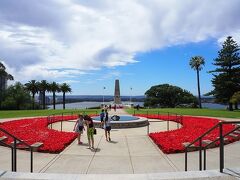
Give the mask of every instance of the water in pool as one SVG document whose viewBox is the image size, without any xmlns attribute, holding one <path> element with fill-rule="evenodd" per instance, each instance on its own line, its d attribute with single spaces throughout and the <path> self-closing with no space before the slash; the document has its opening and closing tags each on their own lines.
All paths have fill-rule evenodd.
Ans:
<svg viewBox="0 0 240 180">
<path fill-rule="evenodd" d="M 140 118 L 133 116 L 121 115 L 118 117 L 120 117 L 119 121 L 128 121 L 137 120 Z M 92 117 L 94 119 L 92 120 L 100 121 L 100 117 L 98 116 Z M 112 121 L 115 121 L 115 117 L 114 118 L 113 116 Z M 112 116 L 109 116 L 110 119 Z"/>
</svg>

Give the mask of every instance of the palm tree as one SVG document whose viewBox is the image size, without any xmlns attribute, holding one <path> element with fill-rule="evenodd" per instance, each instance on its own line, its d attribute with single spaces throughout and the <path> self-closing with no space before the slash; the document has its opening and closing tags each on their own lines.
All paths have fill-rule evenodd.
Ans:
<svg viewBox="0 0 240 180">
<path fill-rule="evenodd" d="M 197 79 L 198 91 L 199 107 L 200 108 L 202 108 L 201 99 L 200 87 L 199 72 L 205 64 L 205 61 L 203 57 L 199 56 L 195 56 L 191 58 L 189 64 L 191 67 L 193 69 L 197 71 Z"/>
<path fill-rule="evenodd" d="M 46 107 L 46 100 L 45 102 L 46 98 L 46 94 L 45 96 L 47 90 L 48 92 L 49 89 L 49 85 L 46 80 L 42 80 L 42 81 L 38 83 L 38 88 L 40 92 L 40 97 L 43 99 L 41 99 L 43 107 L 44 110 Z"/>
<path fill-rule="evenodd" d="M 55 109 L 56 100 L 55 102 L 56 98 L 56 94 L 55 96 L 56 92 L 60 92 L 60 88 L 59 84 L 55 83 L 57 82 L 53 82 L 49 84 L 49 89 L 53 94 L 53 108 Z"/>
<path fill-rule="evenodd" d="M 71 92 L 71 89 L 69 85 L 65 83 L 63 83 L 60 87 L 60 88 L 63 93 L 63 109 L 65 109 L 65 93 L 70 92 Z"/>
<path fill-rule="evenodd" d="M 36 92 L 37 94 L 39 90 L 38 87 L 38 82 L 36 80 L 33 80 L 29 81 L 29 82 L 25 84 L 26 89 L 30 92 L 32 93 L 32 108 L 35 109 L 35 98 Z"/>
</svg>

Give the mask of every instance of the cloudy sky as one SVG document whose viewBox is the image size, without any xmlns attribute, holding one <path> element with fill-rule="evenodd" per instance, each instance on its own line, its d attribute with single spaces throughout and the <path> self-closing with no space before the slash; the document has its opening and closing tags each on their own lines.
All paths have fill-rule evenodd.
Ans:
<svg viewBox="0 0 240 180">
<path fill-rule="evenodd" d="M 240 39 L 240 0 L 203 0 L 199 1 L 191 0 L 180 1 L 176 0 L 123 0 L 119 1 L 111 0 L 23 0 L 0 0 L 0 59 L 6 66 L 8 71 L 15 77 L 15 81 L 26 82 L 33 79 L 40 80 L 44 79 L 61 83 L 66 82 L 70 84 L 73 90 L 72 94 L 113 94 L 114 79 L 120 79 L 120 83 L 122 94 L 143 95 L 145 91 L 153 85 L 167 83 L 180 86 L 197 95 L 196 80 L 196 73 L 188 67 L 191 56 L 202 55 L 206 60 L 206 65 L 201 73 L 202 88 L 203 94 L 211 90 L 211 75 L 206 72 L 213 69 L 212 63 L 225 38 L 230 35 L 239 43 Z M 107 87 L 103 92 L 103 86 Z"/>
</svg>

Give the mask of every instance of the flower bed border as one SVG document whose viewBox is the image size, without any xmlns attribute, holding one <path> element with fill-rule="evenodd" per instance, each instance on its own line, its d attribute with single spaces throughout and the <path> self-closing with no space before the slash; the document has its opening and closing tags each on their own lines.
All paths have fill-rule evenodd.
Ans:
<svg viewBox="0 0 240 180">
<path fill-rule="evenodd" d="M 43 146 L 38 149 L 39 152 L 56 153 L 60 153 L 62 151 L 70 144 L 76 139 L 77 135 L 75 132 L 64 132 L 52 129 L 49 129 L 48 126 L 52 123 L 54 123 L 62 121 L 66 121 L 70 120 L 77 119 L 77 116 L 73 115 L 69 116 L 53 116 L 50 122 L 47 117 L 25 118 L 17 120 L 13 120 L 1 123 L 0 127 L 4 129 L 18 138 L 22 140 L 30 145 L 35 143 L 38 142 L 42 142 Z M 8 136 L 1 132 L 0 131 L 0 136 L 6 136 L 9 138 L 4 142 L 10 145 L 13 140 L 12 138 Z M 22 145 L 18 145 L 19 149 Z"/>
<path fill-rule="evenodd" d="M 157 119 L 167 121 L 173 121 L 182 125 L 182 127 L 178 129 L 174 130 L 159 132 L 154 132 L 149 134 L 149 136 L 153 141 L 163 152 L 167 154 L 176 153 L 180 153 L 185 151 L 185 147 L 184 147 L 183 143 L 190 142 L 192 142 L 201 135 L 215 125 L 220 122 L 220 120 L 215 118 L 200 117 L 188 116 L 182 116 L 182 120 L 181 118 L 176 118 L 176 116 L 161 115 L 153 114 L 149 115 L 139 114 L 134 115 L 144 117 L 151 119 Z M 203 138 L 203 140 L 209 140 L 214 141 L 219 135 L 219 128 L 217 128 Z M 234 129 L 235 125 L 233 124 L 225 124 L 223 127 L 223 134 L 225 134 L 230 131 Z M 240 135 L 238 135 L 238 138 L 228 137 L 228 140 L 225 141 L 225 144 L 227 144 L 240 140 Z M 219 145 L 219 141 L 218 141 L 211 147 L 218 147 Z M 198 142 L 197 142 L 193 144 L 197 147 L 199 145 Z M 197 150 L 197 148 L 196 148 L 192 150 Z"/>
</svg>

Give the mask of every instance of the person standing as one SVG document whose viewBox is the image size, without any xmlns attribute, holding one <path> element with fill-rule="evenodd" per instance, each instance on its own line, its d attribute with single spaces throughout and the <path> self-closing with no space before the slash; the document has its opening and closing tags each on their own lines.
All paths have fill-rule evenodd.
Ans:
<svg viewBox="0 0 240 180">
<path fill-rule="evenodd" d="M 78 142 L 78 144 L 82 144 L 81 140 L 80 142 L 81 136 L 81 135 L 83 132 L 84 129 L 85 131 L 84 125 L 84 121 L 83 116 L 79 114 L 78 117 L 78 118 L 75 124 L 73 131 L 76 131 L 74 132 L 78 133 L 78 138 L 77 136 Z"/>
<path fill-rule="evenodd" d="M 88 148 L 93 150 L 95 149 L 94 146 L 94 126 L 93 121 L 91 117 L 87 115 L 85 115 L 84 120 L 85 118 L 87 129 L 87 134 L 89 147 Z"/>
<path fill-rule="evenodd" d="M 104 110 L 103 108 L 100 114 L 101 128 L 103 128 L 104 122 L 105 112 L 104 114 Z"/>
<path fill-rule="evenodd" d="M 104 125 L 105 133 L 106 141 L 111 141 L 110 134 L 111 128 L 111 124 L 110 123 L 111 119 L 108 117 L 108 113 L 106 109 L 105 111 L 105 116 Z"/>
</svg>

